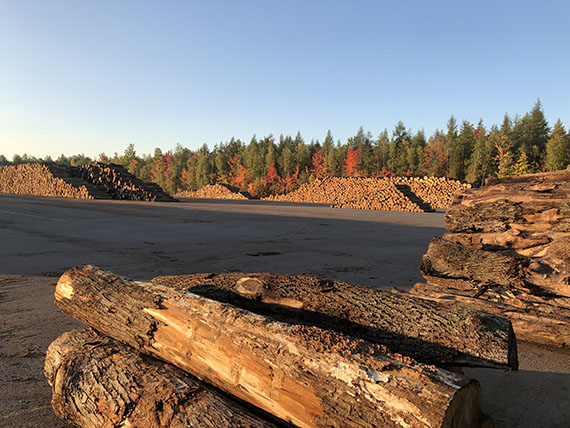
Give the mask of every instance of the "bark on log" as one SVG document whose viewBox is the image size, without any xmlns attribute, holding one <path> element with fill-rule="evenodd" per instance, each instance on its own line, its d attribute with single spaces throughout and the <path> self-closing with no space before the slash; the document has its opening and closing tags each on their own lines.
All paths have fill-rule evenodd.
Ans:
<svg viewBox="0 0 570 428">
<path fill-rule="evenodd" d="M 417 363 L 408 357 L 390 353 L 385 347 L 315 327 L 281 323 L 192 293 L 154 284 L 129 282 L 92 266 L 68 270 L 59 281 L 55 295 L 57 305 L 65 312 L 104 333 L 152 355 L 173 363 L 236 396 L 300 427 L 477 427 L 480 413 L 481 391 L 478 383 L 443 370 Z"/>
<path fill-rule="evenodd" d="M 304 275 L 223 273 L 225 274 L 199 274 L 157 277 L 152 282 L 235 305 L 252 312 L 263 314 L 288 323 L 302 323 L 337 331 L 387 346 L 391 351 L 406 355 L 422 362 L 441 366 L 447 364 L 518 368 L 516 342 L 509 320 L 449 303 L 436 303 L 416 298 L 336 281 L 330 281 Z"/>
<path fill-rule="evenodd" d="M 544 307 L 540 310 L 535 309 L 545 305 L 523 303 L 520 307 L 514 306 L 511 298 L 493 300 L 484 294 L 476 298 L 462 293 L 454 288 L 447 288 L 441 284 L 423 283 L 417 283 L 409 293 L 420 297 L 431 299 L 438 302 L 455 302 L 473 309 L 487 312 L 506 317 L 510 320 L 518 340 L 529 341 L 551 346 L 561 347 L 570 346 L 570 326 L 568 315 L 562 315 L 551 305 L 548 313 Z"/>
<path fill-rule="evenodd" d="M 521 256 L 507 255 L 467 247 L 436 237 L 430 242 L 427 253 L 422 257 L 421 271 L 425 278 L 436 277 L 449 278 L 463 280 L 467 283 L 473 282 L 477 284 L 494 284 L 523 289 L 529 288 L 524 280 L 526 274 L 525 269 L 529 264 L 529 259 Z"/>
<path fill-rule="evenodd" d="M 180 369 L 146 356 L 114 340 L 87 330 L 76 330 L 62 335 L 51 344 L 47 351 L 44 371 L 53 392 L 52 406 L 56 415 L 77 426 L 88 428 L 132 427 L 159 428 L 203 428 L 252 428 L 275 427 L 272 423 L 253 413 Z"/>
</svg>

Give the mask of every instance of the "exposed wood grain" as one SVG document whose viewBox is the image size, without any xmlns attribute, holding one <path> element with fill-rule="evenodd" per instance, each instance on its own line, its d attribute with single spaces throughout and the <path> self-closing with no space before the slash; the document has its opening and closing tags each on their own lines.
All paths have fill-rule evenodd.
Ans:
<svg viewBox="0 0 570 428">
<path fill-rule="evenodd" d="M 446 364 L 517 368 L 516 339 L 512 333 L 512 327 L 505 318 L 474 311 L 458 305 L 432 302 L 416 298 L 337 281 L 331 281 L 305 275 L 298 276 L 264 273 L 247 274 L 241 273 L 213 273 L 157 277 L 152 282 L 235 305 L 247 310 L 290 323 L 303 323 L 334 330 L 385 345 L 394 352 L 404 354 L 422 362 L 438 365 Z"/>
<path fill-rule="evenodd" d="M 69 269 L 60 279 L 55 294 L 56 303 L 65 312 L 100 331 L 144 352 L 175 364 L 233 395 L 300 427 L 475 427 L 479 424 L 481 391 L 478 383 L 444 370 L 418 363 L 411 358 L 390 352 L 386 347 L 313 326 L 287 324 L 182 290 L 156 284 L 129 281 L 91 266 Z"/>
<path fill-rule="evenodd" d="M 44 372 L 53 390 L 52 407 L 58 416 L 80 427 L 91 428 L 124 427 L 167 428 L 250 428 L 275 427 L 272 423 L 248 410 L 192 376 L 177 368 L 144 355 L 108 337 L 86 330 L 75 330 L 63 334 L 51 344 L 47 351 Z"/>
</svg>

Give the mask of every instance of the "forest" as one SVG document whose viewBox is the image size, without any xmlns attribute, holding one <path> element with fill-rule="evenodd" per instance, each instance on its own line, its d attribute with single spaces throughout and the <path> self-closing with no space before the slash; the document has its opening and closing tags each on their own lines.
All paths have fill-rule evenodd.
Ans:
<svg viewBox="0 0 570 428">
<path fill-rule="evenodd" d="M 249 142 L 233 138 L 210 149 L 206 144 L 194 151 L 179 144 L 172 150 L 164 152 L 157 147 L 152 154 L 137 155 L 134 144 L 129 144 L 123 154 L 99 154 L 98 159 L 91 159 L 83 155 L 61 156 L 54 160 L 48 157 L 42 159 L 27 155 L 15 155 L 11 161 L 0 154 L 0 165 L 7 165 L 36 162 L 55 162 L 60 164 L 77 165 L 97 161 L 121 164 L 138 177 L 158 184 L 170 194 L 185 190 L 196 190 L 208 184 L 226 183 L 257 197 L 290 192 L 305 183 L 331 176 L 356 177 L 417 176 L 443 176 L 479 185 L 488 177 L 502 177 L 562 169 L 570 163 L 570 136 L 559 119 L 551 129 L 539 99 L 532 110 L 524 115 L 512 118 L 505 114 L 502 124 L 486 127 L 481 119 L 476 125 L 466 121 L 459 122 L 451 115 L 444 130 L 437 130 L 428 138 L 422 129 L 414 133 L 400 120 L 391 132 L 385 130 L 376 137 L 362 128 L 345 142 L 335 141 L 330 129 L 322 141 L 312 139 L 308 144 L 298 132 L 296 136 L 280 135 L 277 139 L 272 134 L 259 139 L 254 135 Z"/>
</svg>

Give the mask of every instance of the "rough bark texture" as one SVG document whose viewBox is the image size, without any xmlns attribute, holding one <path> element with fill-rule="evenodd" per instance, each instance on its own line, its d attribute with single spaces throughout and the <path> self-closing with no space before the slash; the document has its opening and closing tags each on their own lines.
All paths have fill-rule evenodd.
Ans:
<svg viewBox="0 0 570 428">
<path fill-rule="evenodd" d="M 175 364 L 233 395 L 300 427 L 475 427 L 479 424 L 481 391 L 478 383 L 444 370 L 417 363 L 409 357 L 391 353 L 383 346 L 312 326 L 287 324 L 182 290 L 156 284 L 131 282 L 93 267 L 69 269 L 59 280 L 55 295 L 56 303 L 65 312 L 100 331 L 144 352 Z"/>
<path fill-rule="evenodd" d="M 565 329 L 561 324 L 570 320 L 570 170 L 501 179 L 488 180 L 485 186 L 479 189 L 464 190 L 456 195 L 454 205 L 447 211 L 445 219 L 447 232 L 443 237 L 432 240 L 427 253 L 423 256 L 421 270 L 430 287 L 415 286 L 415 294 L 420 295 L 420 290 L 429 290 L 430 294 L 450 294 L 479 300 L 488 305 L 488 312 L 505 314 L 512 321 L 517 337 L 538 342 L 565 346 L 570 343 Z M 522 322 L 520 317 L 526 320 L 532 319 L 550 332 L 545 332 L 543 338 Z M 441 293 L 435 293 L 433 287 L 440 287 Z"/>
<path fill-rule="evenodd" d="M 493 298 L 483 295 L 476 298 L 455 289 L 431 283 L 417 283 L 410 292 L 415 295 L 431 299 L 438 302 L 451 302 L 458 303 L 476 310 L 483 311 L 506 317 L 510 320 L 518 340 L 534 342 L 552 346 L 561 347 L 570 345 L 570 325 L 568 316 L 552 312 L 547 315 L 533 308 L 533 304 L 524 303 L 519 307 L 513 305 L 511 299 L 504 300 L 499 296 Z"/>
<path fill-rule="evenodd" d="M 238 306 L 249 311 L 269 316 L 284 322 L 309 324 L 322 328 L 334 330 L 387 346 L 391 351 L 409 356 L 421 362 L 438 365 L 451 363 L 495 367 L 517 368 L 516 340 L 509 321 L 504 318 L 468 309 L 460 305 L 445 302 L 439 303 L 336 281 L 330 281 L 304 275 L 297 276 L 263 273 L 252 274 L 232 273 L 217 274 L 213 273 L 158 277 L 151 280 L 155 284 L 160 284 Z"/>
<path fill-rule="evenodd" d="M 207 428 L 230 428 L 234 427 L 249 428 L 276 427 L 272 423 L 248 410 L 180 369 L 142 354 L 114 340 L 87 330 L 75 330 L 62 335 L 51 344 L 47 351 L 44 371 L 53 392 L 52 407 L 58 416 L 78 426 L 87 428 L 134 427 L 157 428 L 165 427 L 172 428 L 200 427 Z"/>
</svg>

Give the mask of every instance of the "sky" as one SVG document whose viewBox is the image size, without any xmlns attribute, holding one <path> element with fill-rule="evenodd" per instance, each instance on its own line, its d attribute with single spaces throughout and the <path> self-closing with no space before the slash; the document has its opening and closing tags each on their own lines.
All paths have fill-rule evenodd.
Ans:
<svg viewBox="0 0 570 428">
<path fill-rule="evenodd" d="M 335 140 L 345 141 L 361 127 L 375 135 L 387 128 L 390 132 L 400 120 L 414 132 L 423 128 L 429 137 L 437 128 L 443 129 L 452 113 L 458 120 L 500 124 L 505 113 L 524 115 L 540 99 L 550 125 L 559 118 L 570 127 L 570 1 L 448 1 L 278 0 L 130 1 L 0 0 L 0 153 L 11 159 L 15 153 L 40 157 L 79 154 L 95 157 L 100 153 L 122 153 L 132 142 L 138 154 L 152 153 L 157 146 L 165 152 L 178 144 L 195 149 L 206 143 L 210 148 L 235 136 L 248 143 L 254 134 L 259 136 L 301 133 L 305 140 L 323 139 L 330 128 Z"/>
</svg>

